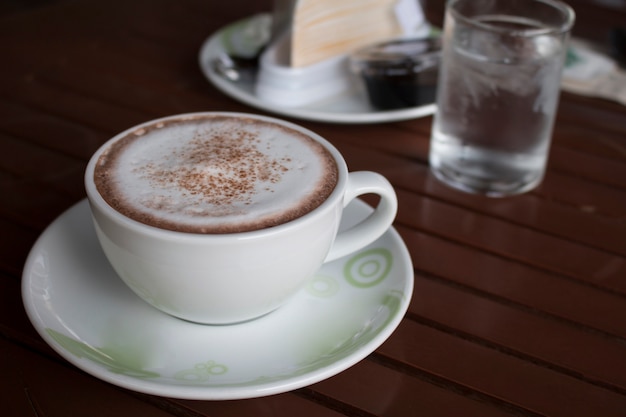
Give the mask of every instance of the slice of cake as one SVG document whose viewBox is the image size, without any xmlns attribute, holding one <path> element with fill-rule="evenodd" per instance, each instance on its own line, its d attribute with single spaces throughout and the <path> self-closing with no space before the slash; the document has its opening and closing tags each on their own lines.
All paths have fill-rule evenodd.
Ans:
<svg viewBox="0 0 626 417">
<path fill-rule="evenodd" d="M 294 6 L 291 27 L 291 59 L 290 66 L 295 67 L 301 67 L 313 64 L 335 56 L 348 53 L 363 46 L 403 35 L 405 33 L 396 13 L 395 8 L 399 2 L 394 0 L 297 0 Z"/>
</svg>

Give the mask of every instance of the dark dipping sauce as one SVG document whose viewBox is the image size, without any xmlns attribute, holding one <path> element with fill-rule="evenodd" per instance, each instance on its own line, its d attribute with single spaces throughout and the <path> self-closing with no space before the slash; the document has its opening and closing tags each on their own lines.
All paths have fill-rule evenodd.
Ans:
<svg viewBox="0 0 626 417">
<path fill-rule="evenodd" d="M 434 103 L 436 94 L 441 53 L 441 42 L 439 38 L 430 38 L 426 39 L 410 39 L 393 41 L 376 45 L 359 50 L 350 57 L 350 62 L 352 70 L 361 76 L 367 90 L 370 102 L 376 108 L 382 110 L 388 110 L 419 106 Z"/>
</svg>

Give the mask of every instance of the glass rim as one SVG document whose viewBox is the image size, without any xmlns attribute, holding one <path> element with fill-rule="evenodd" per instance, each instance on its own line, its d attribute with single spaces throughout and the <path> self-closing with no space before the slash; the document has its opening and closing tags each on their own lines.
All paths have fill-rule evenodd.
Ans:
<svg viewBox="0 0 626 417">
<path fill-rule="evenodd" d="M 530 37 L 553 34 L 563 34 L 568 32 L 572 29 L 575 19 L 575 11 L 567 4 L 558 0 L 530 0 L 529 3 L 540 3 L 552 8 L 560 12 L 563 18 L 563 24 L 540 28 L 526 29 L 507 29 L 488 23 L 482 22 L 473 17 L 469 17 L 462 13 L 452 6 L 463 1 L 474 1 L 472 0 L 448 0 L 446 10 L 452 14 L 457 20 L 461 20 L 465 23 L 487 31 L 511 35 L 509 36 Z"/>
</svg>

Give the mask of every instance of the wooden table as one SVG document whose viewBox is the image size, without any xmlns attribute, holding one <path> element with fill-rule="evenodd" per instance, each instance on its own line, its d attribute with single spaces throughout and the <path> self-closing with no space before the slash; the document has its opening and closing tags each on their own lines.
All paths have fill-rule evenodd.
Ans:
<svg viewBox="0 0 626 417">
<path fill-rule="evenodd" d="M 227 23 L 271 8 L 270 2 L 177 0 L 43 1 L 8 2 L 0 8 L 0 248 L 0 407 L 4 416 L 386 416 L 626 416 L 626 107 L 607 101 L 563 93 L 546 178 L 538 190 L 511 199 L 490 199 L 461 193 L 443 186 L 429 175 L 427 159 L 431 118 L 372 125 L 344 125 L 295 120 L 326 137 L 343 152 L 351 170 L 374 170 L 386 175 L 396 188 L 400 206 L 395 226 L 408 246 L 414 266 L 415 289 L 408 313 L 393 335 L 366 359 L 330 379 L 291 392 L 255 399 L 228 401 L 181 400 L 136 393 L 98 380 L 70 365 L 45 344 L 27 319 L 19 293 L 24 260 L 38 236 L 57 216 L 85 197 L 82 180 L 86 161 L 99 145 L 116 133 L 148 119 L 183 112 L 220 110 L 261 113 L 220 93 L 201 75 L 196 58 L 202 40 Z M 605 43 L 609 27 L 626 23 L 626 1 L 571 0 L 578 15 L 575 35 Z M 427 9 L 432 22 L 440 24 L 442 1 L 428 0 Z"/>
</svg>

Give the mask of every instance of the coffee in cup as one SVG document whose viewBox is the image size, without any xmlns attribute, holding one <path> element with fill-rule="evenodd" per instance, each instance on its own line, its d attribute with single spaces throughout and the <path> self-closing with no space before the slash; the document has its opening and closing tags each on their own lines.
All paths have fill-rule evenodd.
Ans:
<svg viewBox="0 0 626 417">
<path fill-rule="evenodd" d="M 314 133 L 296 125 L 268 117 L 231 113 L 193 113 L 164 118 L 145 123 L 121 133 L 102 146 L 91 158 L 85 176 L 85 183 L 99 241 L 112 266 L 128 286 L 143 299 L 166 313 L 195 322 L 222 324 L 248 320 L 270 312 L 284 303 L 301 288 L 323 263 L 360 249 L 380 236 L 392 224 L 398 204 L 391 186 L 381 175 L 370 172 L 348 173 L 342 157 L 331 144 Z M 336 236 L 343 207 L 357 195 L 371 192 L 381 195 L 381 201 L 374 213 L 361 224 Z"/>
<path fill-rule="evenodd" d="M 336 186 L 338 169 L 332 156 L 321 144 L 305 134 L 275 123 L 262 120 L 221 115 L 197 115 L 184 118 L 173 119 L 134 130 L 108 147 L 99 157 L 94 169 L 94 182 L 99 193 L 108 204 L 127 217 L 158 228 L 189 233 L 209 233 L 213 234 L 247 232 L 283 224 L 308 213 L 325 201 Z"/>
</svg>

